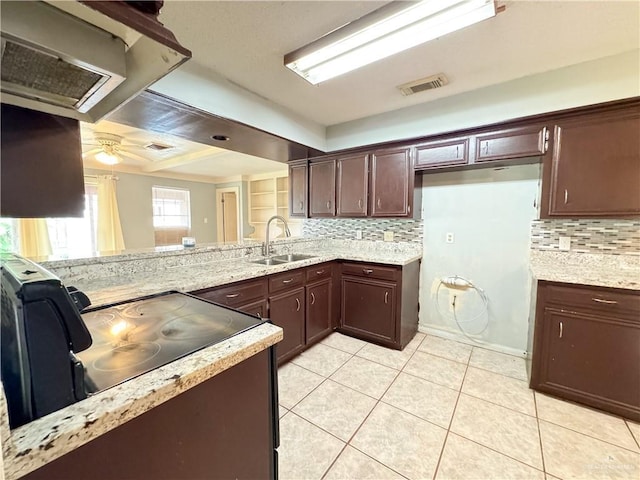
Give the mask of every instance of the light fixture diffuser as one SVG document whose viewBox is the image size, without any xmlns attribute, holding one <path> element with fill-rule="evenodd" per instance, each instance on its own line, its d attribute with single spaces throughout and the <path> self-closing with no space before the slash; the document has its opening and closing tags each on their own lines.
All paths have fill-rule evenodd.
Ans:
<svg viewBox="0 0 640 480">
<path fill-rule="evenodd" d="M 393 2 L 324 36 L 308 45 L 288 54 L 284 58 L 284 62 L 287 67 L 313 84 L 317 84 L 405 50 L 494 16 L 496 12 L 494 0 L 425 0 L 407 5 L 407 2 Z"/>
<path fill-rule="evenodd" d="M 98 152 L 95 156 L 96 160 L 104 164 L 109 165 L 114 165 L 119 163 L 122 161 L 121 157 L 114 152 L 103 151 Z"/>
</svg>

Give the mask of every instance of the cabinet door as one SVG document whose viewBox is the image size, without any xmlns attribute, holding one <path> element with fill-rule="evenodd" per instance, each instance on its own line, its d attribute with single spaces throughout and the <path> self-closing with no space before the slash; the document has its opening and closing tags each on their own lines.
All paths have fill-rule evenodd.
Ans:
<svg viewBox="0 0 640 480">
<path fill-rule="evenodd" d="M 335 217 L 335 160 L 328 160 L 309 164 L 309 182 L 310 188 L 309 193 L 310 197 L 309 202 L 310 204 L 309 217 Z"/>
<path fill-rule="evenodd" d="M 332 286 L 331 278 L 306 286 L 306 305 L 307 309 L 306 318 L 306 341 L 307 345 L 316 341 L 331 332 L 332 328 L 331 316 Z"/>
<path fill-rule="evenodd" d="M 248 314 L 256 316 L 259 318 L 268 318 L 267 307 L 267 300 L 265 299 L 248 304 L 237 307 L 237 309 Z"/>
<path fill-rule="evenodd" d="M 284 329 L 284 339 L 276 345 L 277 358 L 279 362 L 289 359 L 304 347 L 305 337 L 305 289 L 302 287 L 290 292 L 270 297 L 269 304 L 270 319 L 276 325 Z"/>
<path fill-rule="evenodd" d="M 346 217 L 363 217 L 367 215 L 368 192 L 368 155 L 363 154 L 341 158 L 337 159 L 337 216 Z"/>
<path fill-rule="evenodd" d="M 371 202 L 370 211 L 372 217 L 397 217 L 410 216 L 412 207 L 414 176 L 409 148 L 401 148 L 375 151 L 371 156 Z"/>
<path fill-rule="evenodd" d="M 396 343 L 397 339 L 396 304 L 396 284 L 392 283 L 347 276 L 342 276 L 341 329 L 353 333 L 360 337 L 386 344 Z"/>
<path fill-rule="evenodd" d="M 567 398 L 608 410 L 613 406 L 615 412 L 627 416 L 635 416 L 636 420 L 640 418 L 640 323 L 605 317 L 599 317 L 551 308 L 544 308 L 542 344 L 539 354 L 537 373 L 532 379 L 532 387 Z"/>
<path fill-rule="evenodd" d="M 538 156 L 542 155 L 548 150 L 549 131 L 546 126 L 533 125 L 535 126 L 519 127 L 480 134 L 475 137 L 475 163 Z"/>
<path fill-rule="evenodd" d="M 289 165 L 289 185 L 290 217 L 307 217 L 307 188 L 308 180 L 307 176 L 308 168 L 306 162 L 303 164 Z"/>
<path fill-rule="evenodd" d="M 553 154 L 551 162 L 550 192 L 543 187 L 543 195 L 550 195 L 549 216 L 627 216 L 640 214 L 640 193 L 639 189 L 640 169 L 640 143 L 637 136 L 640 131 L 640 113 L 636 107 L 635 111 L 610 115 L 594 115 L 561 121 L 555 124 Z"/>
<path fill-rule="evenodd" d="M 461 137 L 461 138 L 433 141 L 415 147 L 415 156 L 416 160 L 415 167 L 416 170 L 422 170 L 434 168 L 439 168 L 467 164 L 469 160 L 469 149 L 470 137 Z"/>
</svg>

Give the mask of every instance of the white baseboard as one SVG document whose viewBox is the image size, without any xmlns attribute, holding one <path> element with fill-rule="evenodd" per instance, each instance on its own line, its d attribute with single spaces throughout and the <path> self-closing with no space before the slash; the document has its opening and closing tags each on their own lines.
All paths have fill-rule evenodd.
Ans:
<svg viewBox="0 0 640 480">
<path fill-rule="evenodd" d="M 483 342 L 475 342 L 466 337 L 458 331 L 443 329 L 419 324 L 418 331 L 427 334 L 456 341 L 460 343 L 487 349 L 524 358 L 527 358 L 527 352 L 525 351 L 497 344 L 494 344 L 482 341 Z"/>
</svg>

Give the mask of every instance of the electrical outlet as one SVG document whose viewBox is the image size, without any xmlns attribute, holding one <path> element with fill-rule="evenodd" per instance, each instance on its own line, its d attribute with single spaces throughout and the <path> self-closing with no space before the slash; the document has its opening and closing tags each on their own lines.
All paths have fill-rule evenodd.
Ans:
<svg viewBox="0 0 640 480">
<path fill-rule="evenodd" d="M 362 240 L 363 236 L 362 230 L 357 230 L 356 229 L 355 234 L 357 240 Z"/>
<path fill-rule="evenodd" d="M 564 251 L 569 251 L 571 248 L 571 237 L 567 236 L 560 236 L 559 239 L 559 250 Z"/>
<path fill-rule="evenodd" d="M 394 232 L 392 231 L 384 231 L 383 236 L 383 240 L 386 242 L 392 242 L 394 239 Z"/>
<path fill-rule="evenodd" d="M 445 236 L 446 243 L 447 243 L 451 244 L 454 243 L 454 234 L 453 232 L 450 232 L 446 233 L 446 238 Z"/>
</svg>

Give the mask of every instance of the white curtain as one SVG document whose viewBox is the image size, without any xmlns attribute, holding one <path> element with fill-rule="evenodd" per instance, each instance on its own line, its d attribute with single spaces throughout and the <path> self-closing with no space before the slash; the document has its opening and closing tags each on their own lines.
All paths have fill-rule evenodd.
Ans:
<svg viewBox="0 0 640 480">
<path fill-rule="evenodd" d="M 97 207 L 98 211 L 97 220 L 97 245 L 98 251 L 115 251 L 124 250 L 125 248 L 118 208 L 116 193 L 116 182 L 115 178 L 111 176 L 99 175 L 97 178 Z"/>
<path fill-rule="evenodd" d="M 52 254 L 52 250 L 47 226 L 46 219 L 42 218 L 23 218 L 18 220 L 19 230 L 20 254 L 26 257 L 46 257 Z"/>
</svg>

